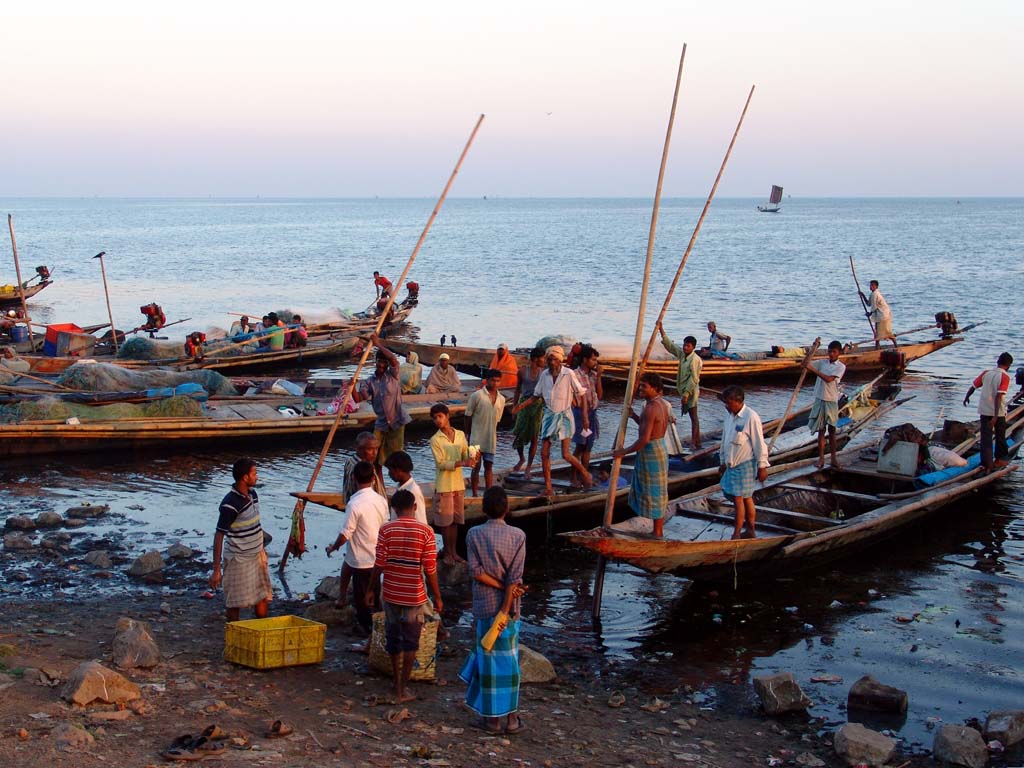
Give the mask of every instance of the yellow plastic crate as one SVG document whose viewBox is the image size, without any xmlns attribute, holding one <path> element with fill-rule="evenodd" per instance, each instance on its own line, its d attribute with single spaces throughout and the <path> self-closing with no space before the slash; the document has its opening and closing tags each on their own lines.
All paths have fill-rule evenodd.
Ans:
<svg viewBox="0 0 1024 768">
<path fill-rule="evenodd" d="M 288 615 L 277 617 L 230 622 L 226 625 L 224 657 L 227 661 L 257 669 L 266 669 L 320 663 L 324 657 L 326 624 Z"/>
</svg>

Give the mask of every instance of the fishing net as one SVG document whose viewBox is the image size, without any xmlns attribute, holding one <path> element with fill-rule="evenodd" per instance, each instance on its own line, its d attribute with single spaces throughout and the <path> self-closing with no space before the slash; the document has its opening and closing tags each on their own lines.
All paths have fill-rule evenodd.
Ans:
<svg viewBox="0 0 1024 768">
<path fill-rule="evenodd" d="M 229 379 L 216 371 L 202 370 L 180 372 L 164 369 L 136 370 L 109 363 L 89 363 L 81 362 L 74 364 L 65 370 L 58 379 L 58 383 L 71 389 L 90 392 L 130 392 L 167 387 L 173 387 L 186 383 L 195 383 L 200 385 L 212 395 L 239 395 Z"/>
<path fill-rule="evenodd" d="M 571 348 L 576 342 L 576 338 L 566 335 L 557 334 L 546 336 L 540 339 L 535 346 L 546 350 L 548 348 L 552 346 L 560 346 L 567 350 Z"/>
<path fill-rule="evenodd" d="M 176 342 L 166 342 L 162 343 L 153 339 L 137 336 L 126 341 L 119 347 L 117 355 L 118 359 L 131 360 L 140 360 L 173 359 L 183 356 L 183 348 L 181 344 Z"/>
<path fill-rule="evenodd" d="M 35 401 L 25 401 L 0 407 L 0 422 L 5 424 L 45 421 L 65 421 L 74 417 L 83 422 L 153 418 L 158 417 L 199 417 L 203 415 L 203 406 L 188 396 L 175 396 L 143 404 L 119 403 L 96 406 L 69 403 L 53 398 L 45 398 Z"/>
</svg>

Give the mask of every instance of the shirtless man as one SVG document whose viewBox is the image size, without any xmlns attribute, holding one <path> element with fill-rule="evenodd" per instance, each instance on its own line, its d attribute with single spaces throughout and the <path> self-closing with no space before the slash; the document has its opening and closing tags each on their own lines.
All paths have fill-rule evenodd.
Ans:
<svg viewBox="0 0 1024 768">
<path fill-rule="evenodd" d="M 641 376 L 637 388 L 637 395 L 646 401 L 643 412 L 639 415 L 631 411 L 631 418 L 639 424 L 639 436 L 633 444 L 614 452 L 615 458 L 621 458 L 635 451 L 634 469 L 628 497 L 628 505 L 637 515 L 652 519 L 655 538 L 662 538 L 665 520 L 665 508 L 668 500 L 667 481 L 667 468 L 668 456 L 664 438 L 667 430 L 671 408 L 663 397 L 663 384 L 658 374 L 648 372 Z"/>
</svg>

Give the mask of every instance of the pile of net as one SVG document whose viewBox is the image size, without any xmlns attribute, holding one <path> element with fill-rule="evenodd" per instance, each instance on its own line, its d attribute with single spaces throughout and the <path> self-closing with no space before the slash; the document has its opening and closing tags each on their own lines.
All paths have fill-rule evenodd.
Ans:
<svg viewBox="0 0 1024 768">
<path fill-rule="evenodd" d="M 163 369 L 141 370 L 126 368 L 112 363 L 78 362 L 67 368 L 57 380 L 58 384 L 73 390 L 92 392 L 135 392 L 168 387 L 172 388 L 182 384 L 191 383 L 200 384 L 210 395 L 238 395 L 239 393 L 228 378 L 215 371 L 205 370 L 185 371 L 181 372 Z"/>
<path fill-rule="evenodd" d="M 546 349 L 552 346 L 560 346 L 568 352 L 577 341 L 574 337 L 565 335 L 549 335 L 542 338 L 536 343 L 535 347 L 547 350 Z"/>
<path fill-rule="evenodd" d="M 159 342 L 153 339 L 140 336 L 136 336 L 125 341 L 118 349 L 117 358 L 127 360 L 160 360 L 181 358 L 183 354 L 183 344 L 178 342 Z"/>
<path fill-rule="evenodd" d="M 202 417 L 203 406 L 188 396 L 176 396 L 142 404 L 120 403 L 94 406 L 64 402 L 55 398 L 45 398 L 34 401 L 24 401 L 0 407 L 0 423 L 9 424 L 44 421 L 67 421 L 73 417 L 82 422 L 141 419 L 160 417 Z"/>
</svg>

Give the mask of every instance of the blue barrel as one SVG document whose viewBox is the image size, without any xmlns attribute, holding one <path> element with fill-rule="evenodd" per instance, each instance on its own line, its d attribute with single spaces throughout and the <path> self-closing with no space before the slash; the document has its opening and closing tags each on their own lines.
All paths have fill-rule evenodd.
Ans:
<svg viewBox="0 0 1024 768">
<path fill-rule="evenodd" d="M 28 341 L 29 336 L 27 327 L 23 325 L 15 325 L 10 330 L 11 339 L 15 343 L 23 343 Z"/>
</svg>

